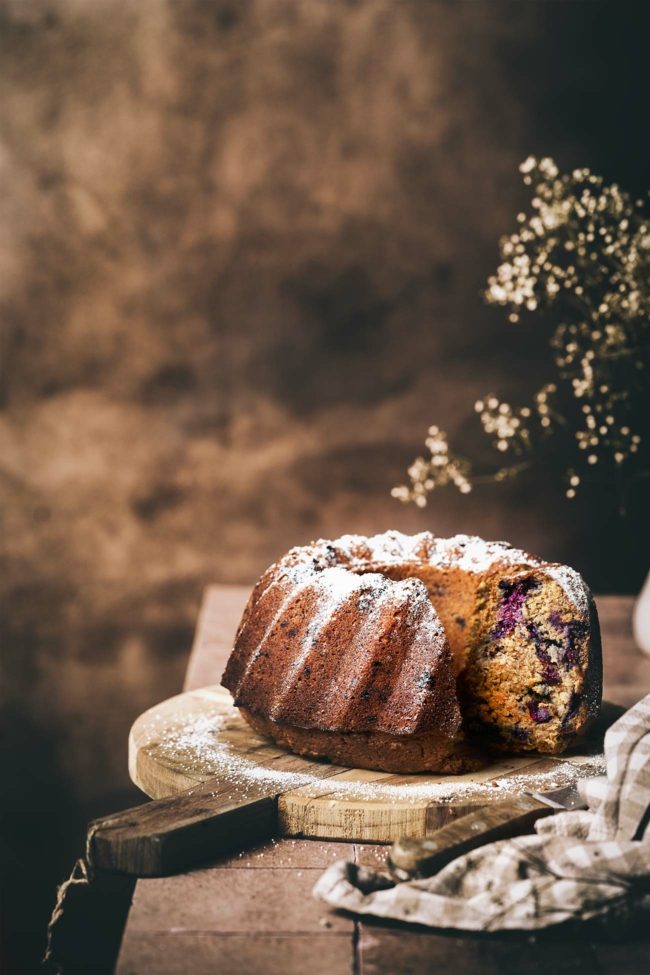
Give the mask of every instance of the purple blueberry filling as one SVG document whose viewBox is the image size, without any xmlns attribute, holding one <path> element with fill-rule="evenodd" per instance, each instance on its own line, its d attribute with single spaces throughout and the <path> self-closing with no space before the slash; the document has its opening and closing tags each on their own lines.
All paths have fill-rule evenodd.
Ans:
<svg viewBox="0 0 650 975">
<path fill-rule="evenodd" d="M 577 641 L 583 638 L 586 632 L 586 625 L 578 621 L 573 621 L 567 624 L 567 649 L 564 656 L 564 660 L 571 665 L 576 665 L 579 661 L 579 653 L 577 645 Z"/>
<path fill-rule="evenodd" d="M 542 669 L 542 678 L 547 684 L 554 685 L 559 685 L 561 682 L 561 677 L 557 668 L 553 663 L 549 663 Z"/>
<path fill-rule="evenodd" d="M 567 726 L 577 715 L 580 709 L 582 699 L 582 695 L 574 690 L 571 696 L 567 711 L 562 721 L 563 728 Z"/>
<path fill-rule="evenodd" d="M 557 611 L 553 611 L 549 616 L 549 621 L 556 630 L 562 634 L 562 646 L 560 652 L 560 656 L 562 661 L 568 670 L 579 663 L 579 654 L 577 645 L 577 641 L 585 635 L 586 629 L 585 625 L 579 621 L 564 621 L 561 616 Z"/>
<path fill-rule="evenodd" d="M 536 654 L 544 665 L 542 672 L 542 676 L 546 683 L 554 685 L 561 683 L 561 679 L 560 674 L 556 665 L 553 661 L 549 653 L 549 647 L 554 647 L 558 649 L 562 646 L 558 642 L 550 640 L 542 635 L 537 625 L 533 623 L 528 623 L 527 628 L 529 636 L 535 647 Z"/>
<path fill-rule="evenodd" d="M 493 639 L 499 639 L 511 633 L 520 619 L 524 603 L 529 592 L 538 588 L 541 584 L 536 580 L 529 577 L 515 581 L 501 580 L 498 585 L 503 594 L 500 605 L 497 622 L 492 633 Z"/>
<path fill-rule="evenodd" d="M 527 705 L 530 717 L 535 723 L 545 723 L 551 720 L 552 716 L 550 710 L 535 700 L 530 700 Z"/>
<path fill-rule="evenodd" d="M 519 741 L 524 742 L 528 742 L 530 739 L 530 731 L 526 729 L 519 726 L 514 726 L 511 730 L 511 734 L 513 738 Z"/>
</svg>

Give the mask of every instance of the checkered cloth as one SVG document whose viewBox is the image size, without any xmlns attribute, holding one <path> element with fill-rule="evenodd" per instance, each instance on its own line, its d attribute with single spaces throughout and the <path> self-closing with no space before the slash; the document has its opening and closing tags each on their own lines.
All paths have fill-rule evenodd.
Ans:
<svg viewBox="0 0 650 975">
<path fill-rule="evenodd" d="M 609 728 L 605 738 L 607 777 L 580 781 L 579 789 L 590 809 L 561 813 L 537 821 L 535 834 L 492 843 L 456 859 L 431 878 L 395 884 L 388 876 L 339 860 L 320 877 L 313 894 L 333 906 L 360 914 L 368 914 L 440 928 L 486 931 L 505 929 L 539 929 L 571 920 L 599 918 L 608 915 L 628 918 L 633 913 L 650 909 L 650 694 Z"/>
</svg>

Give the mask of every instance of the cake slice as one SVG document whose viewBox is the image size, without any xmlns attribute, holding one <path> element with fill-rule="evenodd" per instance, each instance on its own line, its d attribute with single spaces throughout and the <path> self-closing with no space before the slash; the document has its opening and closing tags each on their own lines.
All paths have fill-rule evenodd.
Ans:
<svg viewBox="0 0 650 975">
<path fill-rule="evenodd" d="M 487 573 L 479 585 L 468 641 L 467 661 L 460 678 L 460 690 L 465 720 L 469 733 L 487 735 L 493 747 L 513 751 L 534 751 L 553 754 L 563 751 L 597 711 L 600 703 L 601 679 L 599 630 L 594 602 L 589 596 L 578 573 L 568 567 L 551 565 L 544 568 L 496 568 Z"/>
</svg>

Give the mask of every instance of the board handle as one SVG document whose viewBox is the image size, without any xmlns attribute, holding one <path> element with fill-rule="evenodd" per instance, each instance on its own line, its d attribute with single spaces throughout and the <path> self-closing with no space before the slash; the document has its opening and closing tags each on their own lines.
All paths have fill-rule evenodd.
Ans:
<svg viewBox="0 0 650 975">
<path fill-rule="evenodd" d="M 458 857 L 476 848 L 498 840 L 530 832 L 535 821 L 543 816 L 551 814 L 556 810 L 530 796 L 524 796 L 515 800 L 495 803 L 468 814 L 439 829 L 431 836 L 423 838 L 404 837 L 393 844 L 387 862 L 392 876 L 399 881 L 422 878 L 431 876 Z"/>
<path fill-rule="evenodd" d="M 244 790 L 217 780 L 211 780 L 176 795 L 146 803 L 92 822 L 88 826 L 86 859 L 91 868 L 143 877 L 163 876 L 182 871 L 216 856 L 242 849 L 273 835 L 277 824 L 277 790 L 261 784 Z"/>
</svg>

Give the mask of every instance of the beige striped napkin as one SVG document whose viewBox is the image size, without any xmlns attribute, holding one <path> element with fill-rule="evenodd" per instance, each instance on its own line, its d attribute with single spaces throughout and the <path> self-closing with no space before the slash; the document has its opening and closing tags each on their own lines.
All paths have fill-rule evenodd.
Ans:
<svg viewBox="0 0 650 975">
<path fill-rule="evenodd" d="M 576 919 L 590 919 L 613 914 L 627 917 L 639 910 L 650 912 L 650 694 L 613 724 L 605 735 L 606 777 L 582 781 L 579 786 L 589 810 L 560 813 L 537 822 L 535 834 L 493 843 L 456 859 L 431 878 L 396 884 L 386 876 L 341 860 L 331 866 L 317 882 L 313 894 L 336 908 L 435 927 L 470 930 L 537 929 Z"/>
</svg>

